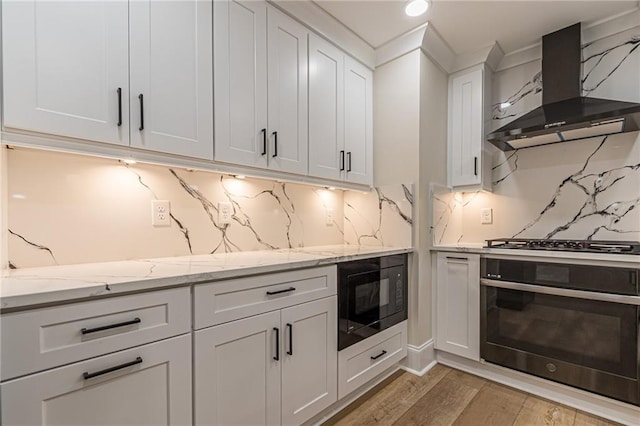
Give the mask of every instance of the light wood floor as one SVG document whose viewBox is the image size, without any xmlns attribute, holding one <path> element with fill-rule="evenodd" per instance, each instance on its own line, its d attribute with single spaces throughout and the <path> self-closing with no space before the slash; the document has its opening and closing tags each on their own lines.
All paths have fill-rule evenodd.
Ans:
<svg viewBox="0 0 640 426">
<path fill-rule="evenodd" d="M 345 426 L 360 425 L 439 425 L 497 426 L 518 425 L 607 426 L 617 424 L 565 406 L 438 364 L 422 377 L 418 377 L 406 372 L 397 372 L 384 382 L 347 407 L 322 426 L 335 425 Z"/>
</svg>

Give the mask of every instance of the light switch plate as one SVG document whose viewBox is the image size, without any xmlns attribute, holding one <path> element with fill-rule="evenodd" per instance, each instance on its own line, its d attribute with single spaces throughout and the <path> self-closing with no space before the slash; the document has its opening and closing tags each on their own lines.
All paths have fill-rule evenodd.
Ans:
<svg viewBox="0 0 640 426">
<path fill-rule="evenodd" d="M 333 226 L 334 218 L 334 213 L 332 208 L 326 208 L 326 226 Z"/>
<path fill-rule="evenodd" d="M 481 220 L 481 224 L 492 224 L 493 222 L 492 208 L 481 208 L 480 211 Z"/>
</svg>

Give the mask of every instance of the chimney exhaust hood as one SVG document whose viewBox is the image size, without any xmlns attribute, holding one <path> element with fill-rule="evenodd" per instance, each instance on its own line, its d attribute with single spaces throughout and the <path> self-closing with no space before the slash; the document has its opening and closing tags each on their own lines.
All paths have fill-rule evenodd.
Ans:
<svg viewBox="0 0 640 426">
<path fill-rule="evenodd" d="M 534 146 L 640 130 L 640 103 L 582 97 L 582 63 L 581 24 L 579 23 L 543 36 L 542 43 L 543 50 L 542 65 L 543 87 L 542 91 L 543 105 L 518 118 L 488 135 L 486 139 L 504 152 Z"/>
</svg>

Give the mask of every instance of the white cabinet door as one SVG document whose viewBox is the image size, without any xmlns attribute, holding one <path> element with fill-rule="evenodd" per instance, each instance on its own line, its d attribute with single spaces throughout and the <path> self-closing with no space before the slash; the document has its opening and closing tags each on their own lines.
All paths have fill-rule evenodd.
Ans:
<svg viewBox="0 0 640 426">
<path fill-rule="evenodd" d="M 267 15 L 267 6 L 265 1 L 251 1 L 222 0 L 214 2 L 214 66 L 215 118 L 215 161 L 226 162 L 256 167 L 267 167 Z"/>
<path fill-rule="evenodd" d="M 447 352 L 478 361 L 479 357 L 480 300 L 479 281 L 480 274 L 479 261 L 479 255 L 440 252 L 437 256 L 437 288 L 436 325 L 437 329 L 436 348 Z"/>
<path fill-rule="evenodd" d="M 337 297 L 333 296 L 327 298 L 299 305 L 282 310 L 282 327 L 284 331 L 283 348 L 282 387 L 282 424 L 287 425 L 302 423 L 329 406 L 337 400 Z"/>
<path fill-rule="evenodd" d="M 206 159 L 213 159 L 212 3 L 193 0 L 186 1 L 170 0 L 165 1 L 137 0 L 130 3 L 130 51 L 131 89 L 130 93 L 131 117 L 131 146 L 150 150 Z"/>
<path fill-rule="evenodd" d="M 4 127 L 13 128 L 124 145 L 129 145 L 128 105 L 129 82 L 128 54 L 128 3 L 123 1 L 100 0 L 88 2 L 9 1 L 2 3 L 2 27 Z"/>
<path fill-rule="evenodd" d="M 373 181 L 373 140 L 372 132 L 373 128 L 372 101 L 372 71 L 350 57 L 346 57 L 345 61 L 344 82 L 344 139 L 346 155 L 346 181 L 371 185 Z"/>
<path fill-rule="evenodd" d="M 339 180 L 343 178 L 344 160 L 344 53 L 334 46 L 317 36 L 310 34 L 309 39 L 309 175 L 319 177 Z"/>
<path fill-rule="evenodd" d="M 268 84 L 269 160 L 269 169 L 307 175 L 308 167 L 308 120 L 307 113 L 308 107 L 307 86 L 307 46 L 308 30 L 303 26 L 274 8 L 268 7 Z"/>
<path fill-rule="evenodd" d="M 212 425 L 271 425 L 280 424 L 280 376 L 283 353 L 280 348 L 283 335 L 280 325 L 280 310 L 201 330 L 195 333 L 195 424 Z"/>
<path fill-rule="evenodd" d="M 471 185 L 481 184 L 482 158 L 482 150 L 484 138 L 483 129 L 483 122 L 484 118 L 483 111 L 484 106 L 483 95 L 483 69 L 479 68 L 472 71 L 457 75 L 451 78 L 450 83 L 449 151 L 450 183 L 452 187 Z"/>
<path fill-rule="evenodd" d="M 178 337 L 92 359 L 6 382 L 1 385 L 2 407 L 2 424 L 11 425 L 177 425 L 192 425 L 191 380 L 191 338 L 189 334 Z M 98 375 L 86 378 L 84 373 Z"/>
</svg>

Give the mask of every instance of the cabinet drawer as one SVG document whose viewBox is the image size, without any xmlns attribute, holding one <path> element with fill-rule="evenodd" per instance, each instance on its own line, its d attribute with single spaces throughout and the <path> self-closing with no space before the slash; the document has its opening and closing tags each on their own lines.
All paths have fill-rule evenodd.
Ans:
<svg viewBox="0 0 640 426">
<path fill-rule="evenodd" d="M 407 355 L 407 322 L 404 321 L 363 341 L 346 348 L 339 352 L 338 393 L 338 399 L 342 398 L 366 383 L 402 359 Z"/>
<path fill-rule="evenodd" d="M 1 376 L 3 381 L 15 377 L 97 356 L 188 332 L 190 328 L 190 288 L 173 289 L 33 310 L 2 315 L 2 357 Z"/>
<path fill-rule="evenodd" d="M 177 337 L 141 346 L 5 382 L 0 386 L 3 405 L 0 423 L 7 425 L 97 425 L 192 425 L 191 380 L 191 335 Z"/>
<path fill-rule="evenodd" d="M 336 265 L 324 267 L 256 276 L 210 283 L 195 286 L 194 291 L 194 327 L 198 329 L 286 307 L 291 305 L 331 296 L 336 294 Z"/>
</svg>

